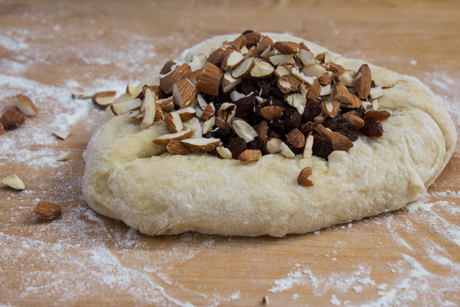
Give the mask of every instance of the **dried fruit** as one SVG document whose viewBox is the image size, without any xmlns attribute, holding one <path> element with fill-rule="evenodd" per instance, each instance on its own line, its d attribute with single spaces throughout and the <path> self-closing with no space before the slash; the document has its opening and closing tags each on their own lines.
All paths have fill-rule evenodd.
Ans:
<svg viewBox="0 0 460 307">
<path fill-rule="evenodd" d="M 234 159 L 238 159 L 239 155 L 247 149 L 247 145 L 244 139 L 240 138 L 242 137 L 236 137 L 238 138 L 233 138 L 227 145 L 227 147 L 231 152 Z"/>
<path fill-rule="evenodd" d="M 367 118 L 366 117 L 364 126 L 360 129 L 360 132 L 367 136 L 372 137 L 379 137 L 383 135 L 383 128 L 381 124 L 376 119 L 372 118 Z"/>
<path fill-rule="evenodd" d="M 34 210 L 34 214 L 43 219 L 51 220 L 54 219 L 58 218 L 62 214 L 60 206 L 50 202 L 43 201 L 39 201 L 36 206 Z"/>
</svg>

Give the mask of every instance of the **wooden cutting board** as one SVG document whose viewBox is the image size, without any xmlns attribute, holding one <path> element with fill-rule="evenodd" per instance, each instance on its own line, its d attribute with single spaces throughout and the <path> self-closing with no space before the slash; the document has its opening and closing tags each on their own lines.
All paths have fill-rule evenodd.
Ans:
<svg viewBox="0 0 460 307">
<path fill-rule="evenodd" d="M 260 31 L 285 32 L 310 40 L 348 57 L 360 58 L 402 73 L 418 77 L 444 98 L 452 114 L 459 114 L 460 46 L 460 3 L 453 1 L 199 1 L 99 1 L 95 2 L 19 1 L 0 1 L 0 107 L 2 112 L 11 106 L 11 97 L 21 92 L 32 98 L 39 108 L 37 116 L 26 120 L 20 128 L 0 136 L 0 178 L 14 172 L 25 181 L 26 190 L 19 192 L 0 186 L 0 305 L 27 306 L 119 306 L 124 305 L 193 306 L 261 306 L 263 296 L 269 296 L 269 306 L 397 306 L 455 306 L 460 304 L 460 268 L 459 149 L 435 183 L 429 189 L 427 199 L 413 213 L 402 210 L 304 235 L 292 235 L 281 238 L 262 237 L 254 238 L 212 236 L 191 233 L 175 236 L 151 237 L 145 236 L 119 222 L 103 217 L 88 208 L 80 191 L 84 165 L 81 156 L 92 133 L 104 117 L 104 112 L 96 109 L 86 100 L 70 99 L 71 92 L 89 92 L 116 89 L 123 90 L 128 81 L 135 83 L 156 66 L 179 55 L 182 50 L 216 34 L 237 33 L 249 29 Z M 62 204 L 63 216 L 54 222 L 40 222 L 31 213 L 39 199 Z M 54 138 L 52 131 L 67 129 L 71 134 L 65 141 Z M 69 149 L 72 157 L 68 162 L 56 162 L 54 157 Z"/>
</svg>

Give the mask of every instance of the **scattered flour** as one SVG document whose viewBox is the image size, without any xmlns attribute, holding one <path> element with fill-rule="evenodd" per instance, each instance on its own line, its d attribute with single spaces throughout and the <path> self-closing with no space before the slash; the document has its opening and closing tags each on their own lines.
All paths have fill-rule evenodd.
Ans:
<svg viewBox="0 0 460 307">
<path fill-rule="evenodd" d="M 339 306 L 341 305 L 341 301 L 338 300 L 335 295 L 331 295 L 333 296 L 331 297 L 330 302 L 332 305 Z"/>
</svg>

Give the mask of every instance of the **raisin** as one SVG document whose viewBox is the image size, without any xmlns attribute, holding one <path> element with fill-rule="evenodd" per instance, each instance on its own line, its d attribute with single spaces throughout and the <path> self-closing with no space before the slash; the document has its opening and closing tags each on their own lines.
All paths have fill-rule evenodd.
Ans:
<svg viewBox="0 0 460 307">
<path fill-rule="evenodd" d="M 334 132 L 336 132 L 340 133 L 345 136 L 352 141 L 352 142 L 357 140 L 358 138 L 358 131 L 350 124 L 346 122 L 342 121 L 338 121 L 332 123 L 328 125 L 323 125 L 327 128 L 328 128 Z"/>
<path fill-rule="evenodd" d="M 262 139 L 259 137 L 255 137 L 254 140 L 248 143 L 247 144 L 247 149 L 258 150 L 263 151 L 264 147 L 264 143 Z"/>
<path fill-rule="evenodd" d="M 238 159 L 239 155 L 244 151 L 247 149 L 247 145 L 243 138 L 236 137 L 238 138 L 234 138 L 227 144 L 227 148 L 231 151 L 233 159 Z"/>
<path fill-rule="evenodd" d="M 302 122 L 306 123 L 313 120 L 315 117 L 321 114 L 320 102 L 318 100 L 308 99 L 306 105 L 305 110 L 302 116 Z"/>
<path fill-rule="evenodd" d="M 252 30 L 246 30 L 241 34 L 244 35 L 249 34 L 255 32 Z"/>
<path fill-rule="evenodd" d="M 208 132 L 202 136 L 205 138 L 214 138 L 214 134 L 212 132 Z"/>
<path fill-rule="evenodd" d="M 243 79 L 240 85 L 240 88 L 242 92 L 246 95 L 249 95 L 250 93 L 254 93 L 258 94 L 258 89 L 256 81 L 255 81 L 251 79 Z"/>
<path fill-rule="evenodd" d="M 280 137 L 275 131 L 269 128 L 267 131 L 267 136 L 271 138 L 277 138 L 279 139 Z"/>
<path fill-rule="evenodd" d="M 313 135 L 314 139 L 312 150 L 312 154 L 318 157 L 325 158 L 323 159 L 328 160 L 329 153 L 330 154 L 333 150 L 332 143 L 328 141 L 324 138 L 318 135 Z"/>
<path fill-rule="evenodd" d="M 285 104 L 282 100 L 275 96 L 270 96 L 268 99 L 267 104 L 265 105 L 270 106 L 278 106 L 283 108 L 283 111 L 289 107 L 289 105 Z"/>
<path fill-rule="evenodd" d="M 266 105 L 262 104 L 262 105 L 257 104 L 253 106 L 253 117 L 255 121 L 257 124 L 264 120 L 265 120 L 262 116 L 260 112 L 260 109 L 264 107 Z"/>
<path fill-rule="evenodd" d="M 213 134 L 215 138 L 219 138 L 224 144 L 224 145 L 229 143 L 231 139 L 232 139 L 238 136 L 232 131 L 219 128 L 215 132 L 214 130 Z"/>
<path fill-rule="evenodd" d="M 304 147 L 298 148 L 294 147 L 292 144 L 288 143 L 286 143 L 286 144 L 294 154 L 303 154 L 304 150 Z"/>
<path fill-rule="evenodd" d="M 364 118 L 365 124 L 360 130 L 360 132 L 367 136 L 372 137 L 378 137 L 383 135 L 383 128 L 379 121 L 373 118 L 366 118 L 365 120 Z"/>
<path fill-rule="evenodd" d="M 276 83 L 275 83 L 271 85 L 271 93 L 279 98 L 284 99 L 285 94 L 279 89 Z"/>
<path fill-rule="evenodd" d="M 300 126 L 302 120 L 301 116 L 296 109 L 292 108 L 288 108 L 285 112 L 284 115 L 285 126 L 288 131 L 292 130 Z"/>
<path fill-rule="evenodd" d="M 257 85 L 259 90 L 257 94 L 259 96 L 263 98 L 268 99 L 271 91 L 271 87 L 270 80 L 266 79 L 259 79 L 261 80 L 257 80 Z"/>
<path fill-rule="evenodd" d="M 365 112 L 363 108 L 361 107 L 357 108 L 341 108 L 341 114 L 344 114 L 349 112 L 356 111 L 361 119 L 364 119 L 365 117 Z"/>
<path fill-rule="evenodd" d="M 284 126 L 284 121 L 280 119 L 275 120 L 267 121 L 267 123 L 270 128 L 279 128 L 283 126 Z"/>
<path fill-rule="evenodd" d="M 308 136 L 310 133 L 315 131 L 314 129 L 317 125 L 318 124 L 311 122 L 307 122 L 309 123 L 302 123 L 300 126 L 299 130 L 306 136 Z"/>
<path fill-rule="evenodd" d="M 373 79 L 371 82 L 371 88 L 375 88 L 376 86 L 375 82 L 374 81 Z"/>
<path fill-rule="evenodd" d="M 252 115 L 252 110 L 256 102 L 255 96 L 250 96 L 244 97 L 235 102 L 236 106 L 236 112 L 235 116 L 241 118 L 245 119 L 245 120 Z"/>
</svg>

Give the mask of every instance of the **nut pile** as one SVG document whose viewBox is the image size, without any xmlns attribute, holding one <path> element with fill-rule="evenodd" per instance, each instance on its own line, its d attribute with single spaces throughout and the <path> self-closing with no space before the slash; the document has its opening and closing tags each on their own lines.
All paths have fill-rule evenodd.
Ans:
<svg viewBox="0 0 460 307">
<path fill-rule="evenodd" d="M 171 154 L 187 154 L 192 150 L 211 153 L 223 158 L 236 159 L 246 162 L 258 160 L 264 155 L 279 153 L 288 158 L 294 158 L 297 153 L 307 158 L 313 155 L 326 159 L 333 150 L 349 150 L 360 133 L 372 137 L 382 136 L 383 130 L 380 121 L 390 117 L 390 112 L 379 109 L 377 99 L 384 94 L 382 87 L 374 85 L 368 64 L 362 65 L 357 72 L 343 68 L 344 59 L 326 52 L 314 55 L 305 44 L 288 41 L 273 41 L 270 37 L 254 31 L 245 31 L 232 42 L 225 41 L 208 55 L 200 54 L 193 56 L 188 63 L 169 61 L 162 67 L 157 84 L 145 85 L 138 93 L 130 83 L 125 90 L 133 99 L 109 106 L 113 113 L 118 115 L 128 112 L 130 117 L 139 120 L 142 128 L 164 123 L 170 132 L 152 140 L 155 144 L 164 145 Z"/>
</svg>

